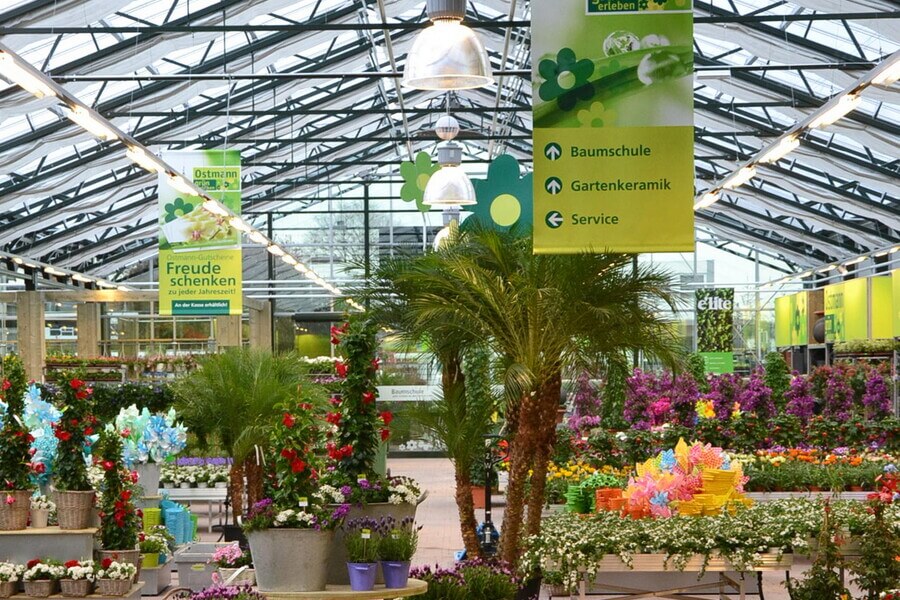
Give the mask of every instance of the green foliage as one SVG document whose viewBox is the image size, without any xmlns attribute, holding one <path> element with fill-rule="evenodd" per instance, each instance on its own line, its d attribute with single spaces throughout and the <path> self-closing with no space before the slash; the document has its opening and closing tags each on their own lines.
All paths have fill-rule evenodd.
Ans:
<svg viewBox="0 0 900 600">
<path fill-rule="evenodd" d="M 92 398 L 94 415 L 102 422 L 112 422 L 121 409 L 135 404 L 139 409 L 146 408 L 152 413 L 167 412 L 175 403 L 176 399 L 173 390 L 168 384 L 149 384 L 133 382 L 115 385 L 103 384 L 95 386 Z"/>
<path fill-rule="evenodd" d="M 699 389 L 702 394 L 706 394 L 710 391 L 710 387 L 706 372 L 705 359 L 698 353 L 692 353 L 688 355 L 687 364 L 687 369 L 698 385 Z"/>
<path fill-rule="evenodd" d="M 623 416 L 626 392 L 627 379 L 630 373 L 627 364 L 622 360 L 609 361 L 606 372 L 606 382 L 602 391 L 601 414 L 601 424 L 607 428 L 622 428 L 626 427 Z"/>
<path fill-rule="evenodd" d="M 854 574 L 853 583 L 867 594 L 866 598 L 873 600 L 877 598 L 880 592 L 896 587 L 900 582 L 900 536 L 897 532 L 896 523 L 888 521 L 885 514 L 886 504 L 879 500 L 870 500 L 868 503 L 872 518 L 870 525 L 864 531 L 860 540 L 860 557 L 850 564 L 850 571 Z M 889 494 L 894 493 L 890 489 Z"/>
<path fill-rule="evenodd" d="M 783 412 L 786 404 L 785 397 L 785 393 L 789 390 L 791 377 L 789 368 L 782 355 L 777 352 L 770 352 L 765 357 L 764 362 L 765 374 L 764 379 L 765 385 L 772 390 L 772 398 L 779 413 Z"/>
<path fill-rule="evenodd" d="M 406 562 L 411 560 L 418 547 L 418 533 L 421 527 L 417 527 L 411 519 L 405 519 L 398 524 L 390 517 L 379 540 L 378 552 L 380 560 Z"/>
<path fill-rule="evenodd" d="M 101 543 L 103 550 L 133 550 L 138 542 L 138 534 L 141 528 L 141 520 L 137 513 L 132 499 L 133 493 L 133 483 L 130 472 L 125 468 L 122 459 L 122 440 L 116 431 L 106 429 L 102 432 L 95 451 L 104 471 L 102 494 L 100 504 L 101 527 L 99 533 Z"/>
<path fill-rule="evenodd" d="M 697 347 L 700 352 L 732 352 L 734 345 L 734 339 L 733 310 L 708 309 L 697 309 L 696 313 L 698 338 Z M 712 298 L 717 298 L 724 302 L 729 302 L 733 307 L 734 299 L 734 290 L 730 288 L 710 288 L 708 289 L 698 289 L 696 293 L 698 307 L 702 301 Z"/>
<path fill-rule="evenodd" d="M 817 556 L 810 570 L 804 573 L 804 579 L 800 581 L 791 578 L 786 584 L 792 600 L 844 600 L 850 597 L 849 591 L 844 587 L 840 573 L 843 563 L 838 545 L 834 542 L 839 534 L 839 527 L 831 517 L 830 508 L 826 506 L 824 520 L 818 540 L 818 549 Z"/>
<path fill-rule="evenodd" d="M 379 559 L 379 547 L 378 522 L 371 519 L 360 519 L 349 522 L 345 527 L 344 539 L 349 563 L 376 563 Z"/>
<path fill-rule="evenodd" d="M 346 473 L 352 476 L 369 474 L 373 472 L 375 458 L 380 442 L 380 423 L 376 401 L 377 395 L 376 382 L 377 374 L 378 326 L 374 320 L 362 317 L 349 321 L 349 327 L 340 336 L 340 348 L 344 356 L 343 360 L 346 367 L 346 376 L 341 386 L 341 422 L 337 446 L 352 448 L 352 452 L 341 459 L 340 468 Z"/>
<path fill-rule="evenodd" d="M 274 500 L 276 507 L 285 509 L 299 506 L 301 497 L 309 502 L 318 484 L 313 475 L 323 469 L 324 461 L 316 454 L 316 450 L 324 441 L 324 433 L 319 424 L 323 422 L 311 403 L 292 403 L 280 407 L 283 413 L 280 422 L 273 427 L 269 444 L 273 454 L 271 460 L 274 479 L 270 497 Z"/>
<path fill-rule="evenodd" d="M 55 469 L 55 487 L 62 491 L 90 491 L 92 488 L 87 476 L 87 469 L 84 454 L 88 436 L 93 434 L 98 422 L 90 412 L 92 391 L 83 380 L 83 370 L 74 372 L 64 372 L 60 384 L 60 391 L 62 418 L 54 427 L 54 432 L 59 441 Z"/>
<path fill-rule="evenodd" d="M 3 427 L 0 431 L 0 487 L 9 490 L 25 490 L 33 488 L 30 479 L 30 448 L 32 436 L 22 422 L 24 407 L 24 397 L 27 390 L 27 379 L 21 359 L 16 354 L 8 354 L 3 359 L 3 381 L 0 396 L 7 405 L 6 414 L 2 416 Z"/>
<path fill-rule="evenodd" d="M 272 426 L 280 414 L 279 406 L 296 399 L 298 389 L 302 384 L 306 400 L 315 397 L 322 401 L 320 390 L 311 384 L 305 384 L 300 363 L 295 354 L 275 355 L 268 351 L 239 348 L 230 348 L 221 353 L 208 355 L 202 359 L 199 368 L 189 373 L 174 384 L 177 411 L 190 431 L 198 436 L 202 446 L 214 441 L 228 456 L 242 463 L 257 444 L 265 446 Z"/>
</svg>

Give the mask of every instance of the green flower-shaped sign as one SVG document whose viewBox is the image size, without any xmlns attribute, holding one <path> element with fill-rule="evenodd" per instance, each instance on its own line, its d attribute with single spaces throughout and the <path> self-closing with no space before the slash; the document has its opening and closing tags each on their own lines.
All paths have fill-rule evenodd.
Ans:
<svg viewBox="0 0 900 600">
<path fill-rule="evenodd" d="M 520 167 L 518 162 L 512 155 L 501 155 L 491 162 L 487 174 L 487 179 L 472 181 L 476 192 L 477 204 L 463 207 L 464 210 L 469 210 L 473 213 L 463 223 L 463 227 L 478 222 L 503 230 L 508 230 L 514 226 L 528 232 L 533 222 L 533 205 L 532 172 L 520 177 Z"/>
<path fill-rule="evenodd" d="M 558 52 L 556 61 L 545 59 L 540 61 L 538 69 L 541 76 L 545 81 L 540 85 L 539 94 L 541 99 L 548 102 L 555 100 L 561 110 L 566 111 L 573 109 L 579 100 L 588 100 L 594 96 L 594 89 L 588 80 L 594 72 L 594 63 L 588 59 L 578 60 L 573 50 L 569 48 L 563 48 Z"/>
<path fill-rule="evenodd" d="M 164 208 L 165 212 L 165 222 L 170 222 L 189 213 L 194 210 L 194 205 L 185 201 L 179 197 L 174 202 L 165 204 Z"/>
<path fill-rule="evenodd" d="M 423 204 L 424 192 L 428 182 L 433 174 L 441 167 L 437 164 L 433 164 L 431 156 L 426 152 L 419 152 L 415 158 L 415 162 L 403 162 L 400 167 L 400 173 L 404 181 L 400 193 L 401 200 L 408 202 L 415 201 L 417 208 L 422 212 L 428 212 L 431 208 Z"/>
</svg>

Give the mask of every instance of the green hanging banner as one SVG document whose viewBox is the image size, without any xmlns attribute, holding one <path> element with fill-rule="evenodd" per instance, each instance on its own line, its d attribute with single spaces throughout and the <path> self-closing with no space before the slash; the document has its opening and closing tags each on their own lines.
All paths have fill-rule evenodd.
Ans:
<svg viewBox="0 0 900 600">
<path fill-rule="evenodd" d="M 242 311 L 242 260 L 240 232 L 229 225 L 226 219 L 212 214 L 201 208 L 203 199 L 180 192 L 171 186 L 166 175 L 161 173 L 158 186 L 159 224 L 159 299 L 161 315 L 240 315 Z M 170 151 L 162 153 L 164 160 L 238 215 L 241 210 L 241 160 L 239 151 L 206 150 L 202 151 Z"/>
<path fill-rule="evenodd" d="M 693 80 L 693 20 L 691 0 L 560 0 L 534 2 L 532 8 L 533 119 L 534 123 L 534 247 L 536 253 L 575 253 L 583 251 L 641 252 L 694 251 Z"/>
<path fill-rule="evenodd" d="M 734 369 L 733 343 L 734 339 L 734 288 L 710 288 L 696 290 L 697 352 L 705 359 L 707 372 L 719 374 L 732 373 Z"/>
</svg>

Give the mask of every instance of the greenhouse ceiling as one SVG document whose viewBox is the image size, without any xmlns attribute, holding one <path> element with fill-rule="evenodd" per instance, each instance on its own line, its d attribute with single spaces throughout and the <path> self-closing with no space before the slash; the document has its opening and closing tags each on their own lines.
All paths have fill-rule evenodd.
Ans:
<svg viewBox="0 0 900 600">
<path fill-rule="evenodd" d="M 399 163 L 421 150 L 433 152 L 437 140 L 430 128 L 449 102 L 444 93 L 400 89 L 399 76 L 416 31 L 426 22 L 422 0 L 8 0 L 0 11 L 0 41 L 151 149 L 239 148 L 244 159 L 244 203 L 255 210 L 300 210 L 321 201 L 322 189 L 347 190 L 372 180 L 397 178 Z M 900 49 L 900 10 L 890 0 L 695 0 L 695 178 L 699 194 Z M 900 83 L 890 88 L 867 88 L 861 108 L 831 127 L 807 133 L 789 160 L 766 166 L 750 184 L 726 193 L 715 205 L 697 211 L 697 239 L 744 257 L 756 252 L 789 273 L 888 247 L 900 241 L 900 156 Z M 63 116 L 49 99 L 38 99 L 0 80 L 0 244 L 5 251 L 97 276 L 121 278 L 123 268 L 156 256 L 156 178 L 127 160 L 120 143 L 99 142 Z M 455 93 L 449 101 L 466 134 L 463 139 L 468 161 L 485 162 L 504 152 L 531 164 L 529 1 L 481 0 L 468 3 L 467 21 L 483 37 L 498 77 L 491 87 Z"/>
</svg>

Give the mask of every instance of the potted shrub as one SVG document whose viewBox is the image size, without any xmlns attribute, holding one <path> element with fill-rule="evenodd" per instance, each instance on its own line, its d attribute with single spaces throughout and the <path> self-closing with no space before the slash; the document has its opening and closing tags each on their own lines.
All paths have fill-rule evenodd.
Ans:
<svg viewBox="0 0 900 600">
<path fill-rule="evenodd" d="M 379 523 L 371 519 L 357 519 L 345 522 L 344 531 L 344 543 L 347 550 L 348 560 L 346 566 L 348 571 L 351 590 L 356 591 L 370 591 L 374 589 L 378 565 L 379 532 L 377 530 Z"/>
<path fill-rule="evenodd" d="M 25 566 L 13 563 L 5 562 L 0 562 L 0 598 L 7 598 L 16 593 L 19 583 L 25 570 Z"/>
<path fill-rule="evenodd" d="M 411 560 L 417 549 L 419 527 L 416 526 L 413 519 L 408 518 L 398 522 L 388 518 L 380 527 L 379 554 L 385 585 L 387 589 L 398 589 L 405 588 L 408 580 Z"/>
<path fill-rule="evenodd" d="M 253 506 L 243 522 L 256 568 L 257 587 L 263 592 L 296 592 L 323 591 L 327 582 L 328 561 L 322 559 L 329 554 L 336 527 L 350 508 L 345 505 L 333 509 L 315 499 L 312 493 L 317 482 L 312 476 L 321 470 L 322 465 L 314 450 L 323 435 L 311 405 L 302 403 L 297 406 L 286 406 L 278 425 L 273 430 L 269 443 L 273 450 L 270 462 L 273 481 L 273 498 L 263 500 Z"/>
<path fill-rule="evenodd" d="M 253 586 L 256 582 L 251 553 L 241 549 L 238 543 L 218 547 L 209 562 L 216 565 L 219 581 L 222 585 L 239 585 L 244 584 Z"/>
<path fill-rule="evenodd" d="M 104 596 L 123 596 L 129 593 L 132 587 L 133 581 L 137 573 L 137 569 L 132 563 L 114 561 L 110 558 L 103 558 L 96 574 L 97 588 L 98 594 Z"/>
<path fill-rule="evenodd" d="M 89 594 L 92 590 L 95 577 L 95 568 L 92 560 L 81 561 L 77 560 L 71 560 L 64 564 L 65 572 L 60 580 L 61 592 L 63 596 L 74 597 L 83 597 Z"/>
<path fill-rule="evenodd" d="M 100 507 L 100 517 L 101 521 L 99 534 L 101 547 L 101 559 L 107 558 L 120 562 L 126 562 L 138 567 L 141 554 L 137 548 L 139 532 L 142 526 L 141 517 L 136 510 L 132 499 L 134 492 L 132 488 L 137 478 L 136 474 L 129 471 L 124 467 L 122 460 L 122 438 L 114 431 L 103 430 L 96 449 L 99 463 L 103 470 L 103 489 Z"/>
<path fill-rule="evenodd" d="M 5 492 L 5 496 L 0 495 L 0 530 L 21 530 L 26 528 L 28 522 L 29 500 L 33 487 L 30 477 L 31 469 L 31 459 L 30 448 L 33 438 L 23 423 L 24 399 L 27 388 L 26 376 L 20 359 L 15 355 L 9 355 L 3 358 L 3 379 L 0 397 L 7 405 L 6 413 L 3 417 L 0 432 L 0 493 Z"/>
<path fill-rule="evenodd" d="M 32 497 L 30 501 L 31 515 L 31 526 L 34 528 L 47 528 L 50 514 L 56 510 L 56 504 L 43 495 Z"/>
<path fill-rule="evenodd" d="M 154 569 L 158 567 L 160 563 L 160 555 L 165 553 L 167 549 L 167 544 L 165 539 L 153 534 L 140 533 L 138 545 L 141 556 L 141 565 L 142 569 Z"/>
<path fill-rule="evenodd" d="M 54 484 L 56 489 L 57 513 L 60 529 L 84 529 L 90 526 L 95 499 L 95 494 L 88 478 L 84 450 L 88 437 L 94 433 L 97 422 L 90 412 L 89 401 L 93 392 L 80 377 L 66 373 L 61 380 L 60 390 L 65 418 L 60 419 L 53 427 L 58 442 Z"/>
<path fill-rule="evenodd" d="M 24 584 L 26 595 L 33 597 L 45 598 L 56 592 L 58 581 L 65 575 L 65 569 L 59 562 L 48 559 L 41 560 L 36 558 L 28 562 L 22 577 Z"/>
</svg>

